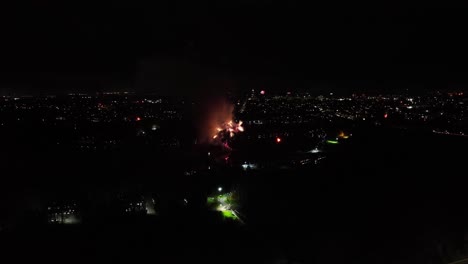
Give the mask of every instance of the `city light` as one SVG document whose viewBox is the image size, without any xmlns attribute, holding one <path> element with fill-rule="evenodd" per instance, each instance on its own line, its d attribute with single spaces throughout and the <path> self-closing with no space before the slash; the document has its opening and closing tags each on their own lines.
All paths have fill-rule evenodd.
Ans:
<svg viewBox="0 0 468 264">
<path fill-rule="evenodd" d="M 311 153 L 318 153 L 321 151 L 317 148 L 315 148 L 309 151 Z"/>
<path fill-rule="evenodd" d="M 280 143 L 282 141 L 280 137 L 276 137 L 276 143 Z"/>
<path fill-rule="evenodd" d="M 252 163 L 245 163 L 241 165 L 244 170 L 251 169 L 257 169 L 257 165 Z"/>
</svg>

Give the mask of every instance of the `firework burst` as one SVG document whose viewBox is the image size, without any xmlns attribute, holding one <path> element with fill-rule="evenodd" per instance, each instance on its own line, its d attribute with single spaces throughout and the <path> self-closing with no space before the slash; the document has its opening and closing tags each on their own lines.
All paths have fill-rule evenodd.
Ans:
<svg viewBox="0 0 468 264">
<path fill-rule="evenodd" d="M 228 141 L 230 138 L 234 137 L 237 133 L 242 132 L 244 131 L 244 127 L 242 125 L 242 121 L 237 122 L 237 123 L 231 120 L 229 121 L 224 123 L 220 126 L 216 128 L 216 133 L 212 136 L 213 140 L 220 141 L 225 147 L 229 148 Z"/>
</svg>

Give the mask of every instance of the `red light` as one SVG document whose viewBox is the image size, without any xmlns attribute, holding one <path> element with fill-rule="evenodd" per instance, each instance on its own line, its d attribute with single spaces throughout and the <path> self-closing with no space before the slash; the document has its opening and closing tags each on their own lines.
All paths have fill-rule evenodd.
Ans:
<svg viewBox="0 0 468 264">
<path fill-rule="evenodd" d="M 141 118 L 140 117 L 136 117 L 136 121 L 141 121 Z"/>
<path fill-rule="evenodd" d="M 384 115 L 384 118 L 387 118 L 388 116 L 388 114 L 386 112 Z"/>
<path fill-rule="evenodd" d="M 276 140 L 277 143 L 280 143 L 281 142 L 281 138 L 277 137 Z"/>
<path fill-rule="evenodd" d="M 264 95 L 265 93 L 264 89 L 263 91 L 262 89 L 260 92 L 261 95 Z"/>
</svg>

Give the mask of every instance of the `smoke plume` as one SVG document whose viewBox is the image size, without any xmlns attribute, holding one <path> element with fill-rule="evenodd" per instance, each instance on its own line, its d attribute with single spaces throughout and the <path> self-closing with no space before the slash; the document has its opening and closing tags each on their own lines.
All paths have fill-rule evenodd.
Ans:
<svg viewBox="0 0 468 264">
<path fill-rule="evenodd" d="M 173 59 L 153 59 L 141 61 L 136 78 L 136 92 L 151 93 L 167 96 L 180 96 L 187 97 L 194 102 L 192 110 L 192 118 L 197 135 L 198 142 L 203 143 L 209 142 L 216 132 L 216 128 L 226 122 L 232 120 L 233 105 L 229 100 L 229 95 L 232 94 L 236 86 L 234 79 L 231 75 L 225 72 L 190 62 Z"/>
</svg>

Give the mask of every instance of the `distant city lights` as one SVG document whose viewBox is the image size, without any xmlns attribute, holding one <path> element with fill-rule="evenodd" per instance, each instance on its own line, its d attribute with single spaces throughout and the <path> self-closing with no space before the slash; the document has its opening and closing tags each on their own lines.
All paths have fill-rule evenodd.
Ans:
<svg viewBox="0 0 468 264">
<path fill-rule="evenodd" d="M 251 169 L 256 169 L 257 167 L 257 165 L 252 163 L 249 163 L 245 162 L 245 163 L 241 165 L 244 170 Z"/>
</svg>

